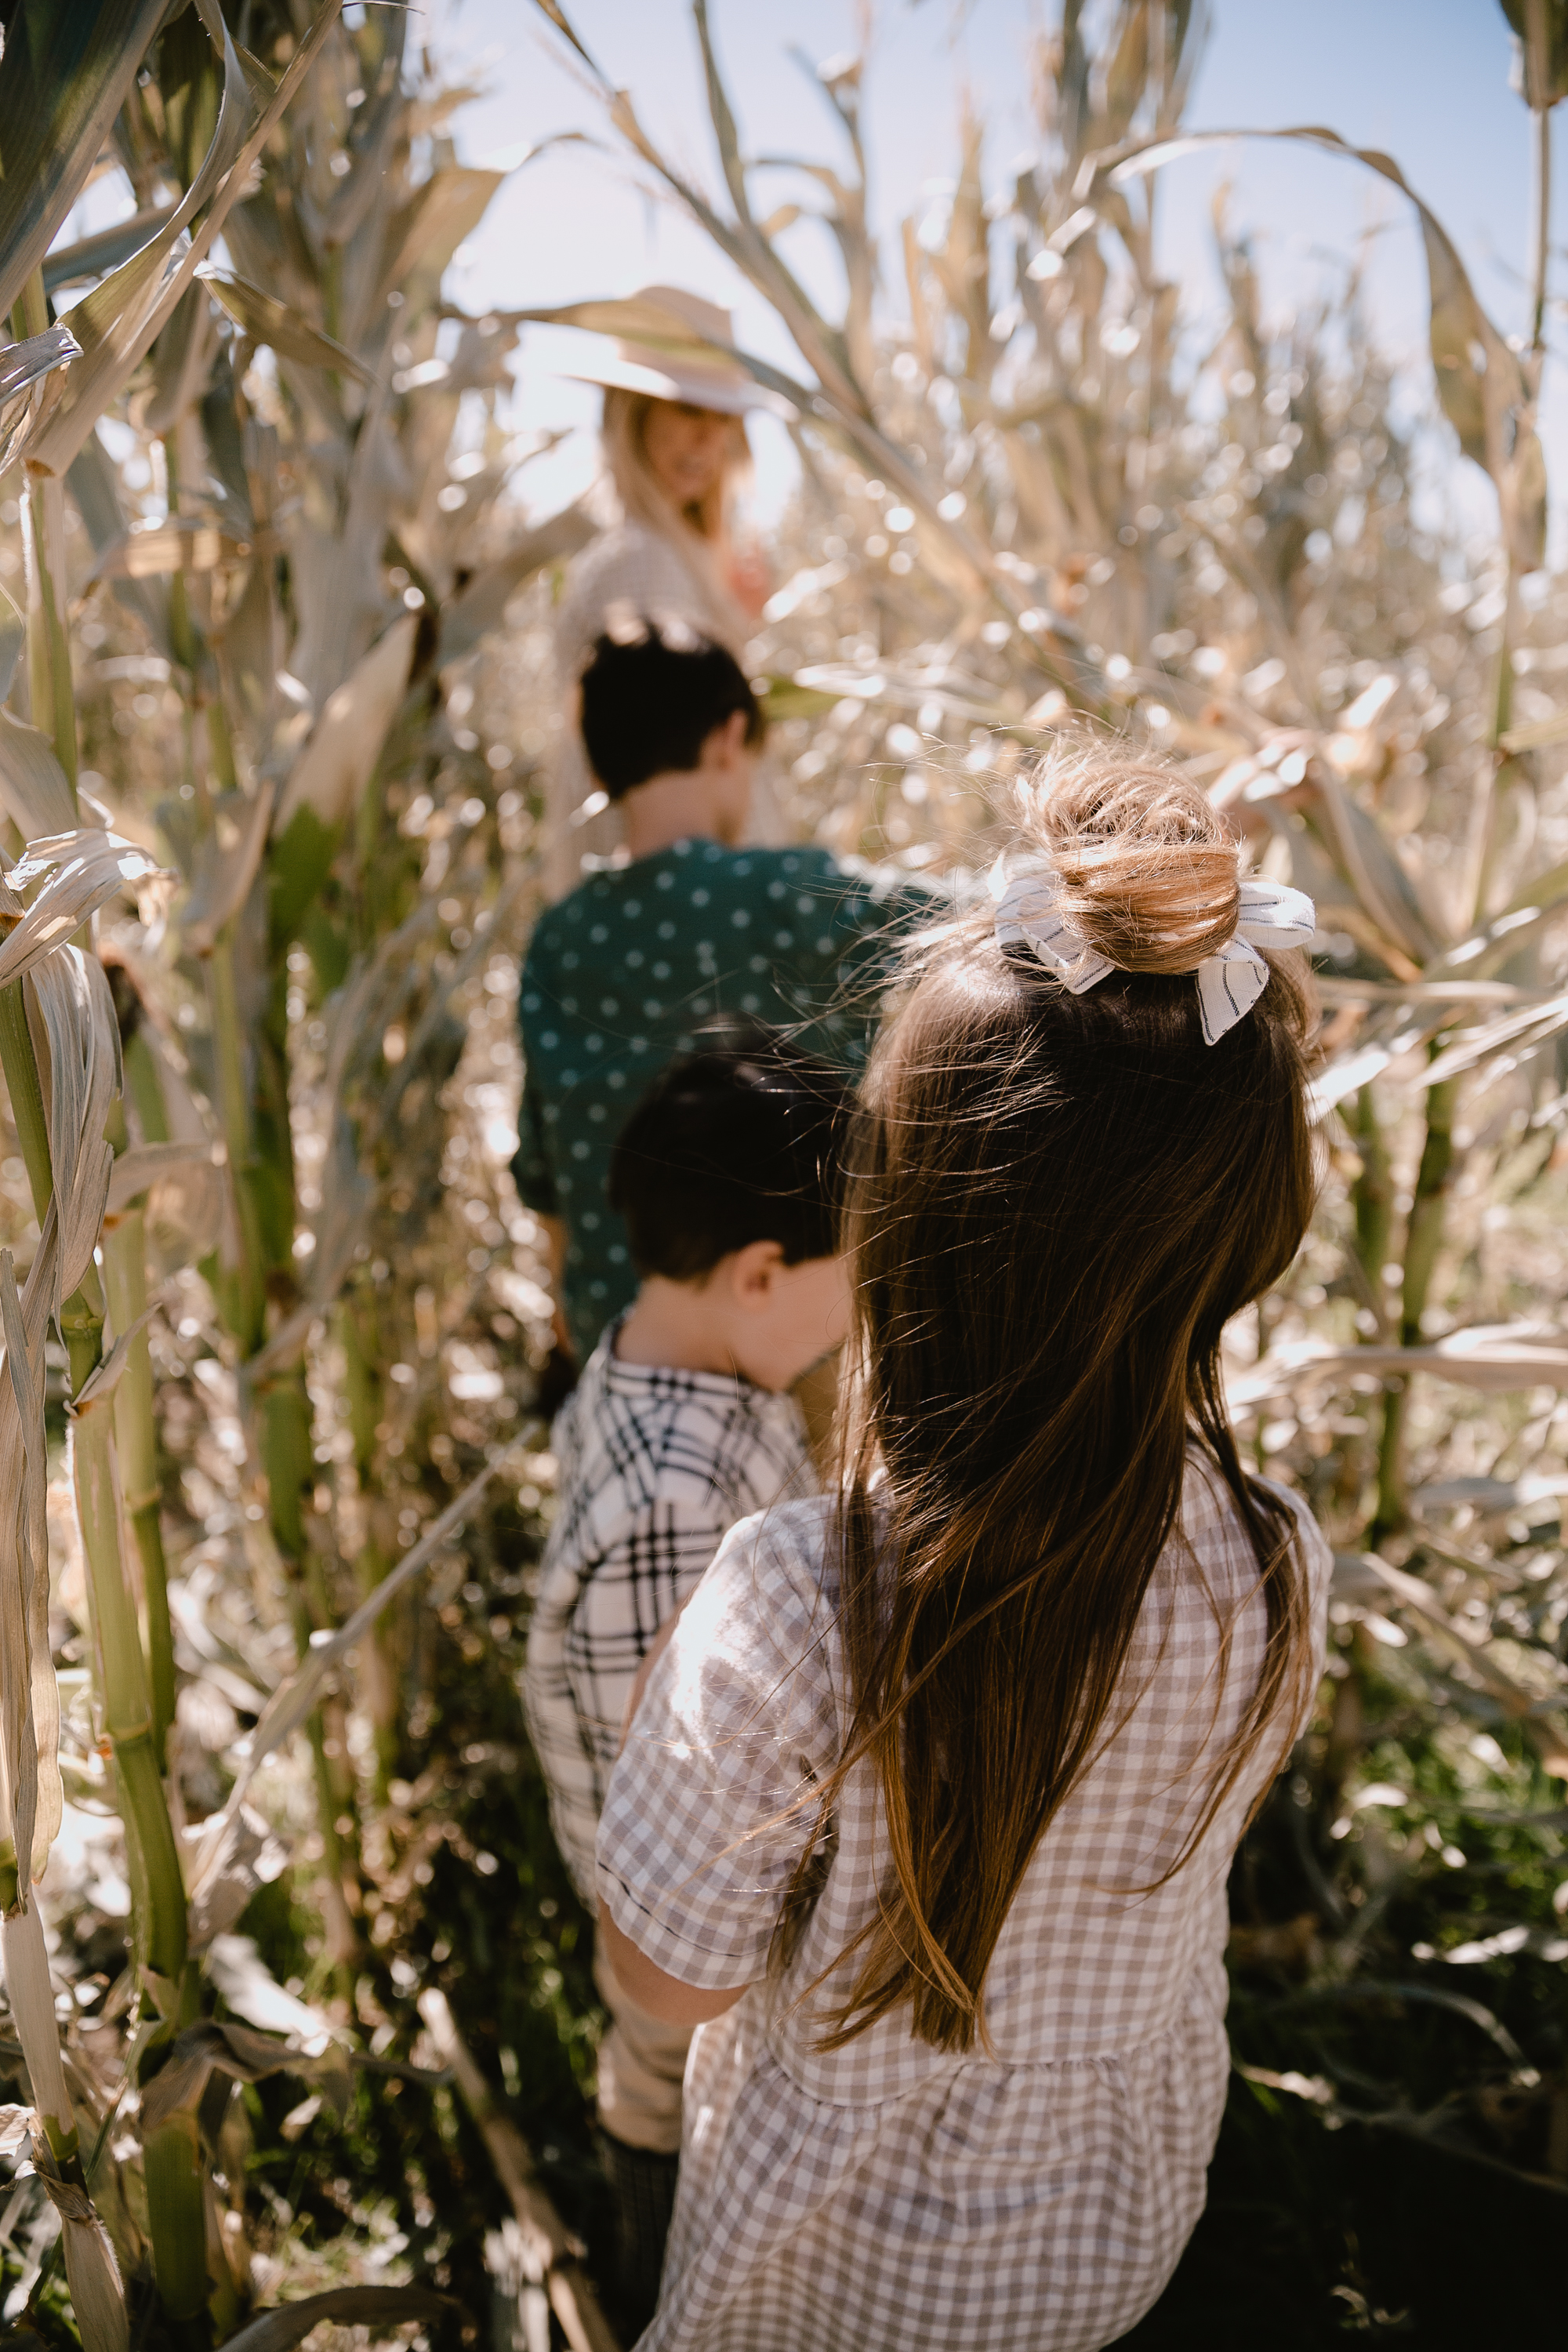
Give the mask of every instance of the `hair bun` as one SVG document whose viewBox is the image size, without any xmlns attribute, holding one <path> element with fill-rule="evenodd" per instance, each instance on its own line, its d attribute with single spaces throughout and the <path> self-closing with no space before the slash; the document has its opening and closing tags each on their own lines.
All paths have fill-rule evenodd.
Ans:
<svg viewBox="0 0 1568 2352">
<path fill-rule="evenodd" d="M 1020 830 L 1047 856 L 1062 880 L 1061 910 L 1086 941 L 1122 971 L 1165 973 L 1190 972 L 1234 934 L 1239 906 L 1237 850 L 1220 814 L 1194 785 L 1173 772 L 1080 743 L 1051 750 L 1018 794 Z"/>
</svg>

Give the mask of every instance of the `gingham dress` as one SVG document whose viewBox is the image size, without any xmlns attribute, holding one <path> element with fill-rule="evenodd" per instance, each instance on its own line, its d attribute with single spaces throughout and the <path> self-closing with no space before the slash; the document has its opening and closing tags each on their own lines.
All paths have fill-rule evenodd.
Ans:
<svg viewBox="0 0 1568 2352">
<path fill-rule="evenodd" d="M 1162 2291 L 1197 2219 L 1226 2094 L 1226 1876 L 1247 1808 L 1285 1747 L 1283 1724 L 1264 1743 L 1182 1870 L 1149 1893 L 1198 1817 L 1210 1767 L 1239 1720 L 1262 1662 L 1266 1621 L 1253 1551 L 1221 1482 L 1190 1455 L 1180 1529 L 1156 1564 L 1103 1746 L 1037 1848 L 1009 1912 L 985 1981 L 985 2011 L 994 2055 L 943 2053 L 916 2041 L 897 2011 L 831 2055 L 816 2052 L 810 2010 L 792 2005 L 868 1916 L 886 1860 L 868 1774 L 846 1784 L 823 1888 L 783 1982 L 762 1981 L 777 1909 L 813 1816 L 791 1802 L 837 1760 L 844 1730 L 842 1661 L 824 1563 L 828 1502 L 795 1503 L 732 1529 L 659 1664 L 609 1790 L 597 1847 L 600 1892 L 624 1932 L 664 1970 L 694 1986 L 752 1985 L 736 2007 L 698 2032 L 688 2065 L 680 2183 L 659 2307 L 638 2352 L 1091 2352 L 1131 2327 Z M 1314 1655 L 1321 1651 L 1330 1552 L 1300 1506 L 1294 1504 L 1310 1580 Z M 816 1999 L 826 2005 L 846 1987 L 841 1973 Z"/>
<path fill-rule="evenodd" d="M 626 1707 L 637 1669 L 654 1636 L 698 1583 L 732 1524 L 786 1496 L 807 1496 L 816 1490 L 801 1408 L 792 1395 L 765 1391 L 739 1377 L 624 1363 L 614 1354 L 618 1321 L 603 1337 L 552 1431 L 561 1475 L 558 1505 L 531 1618 L 523 1698 L 531 1736 L 548 1785 L 552 1832 L 578 1890 L 591 1905 L 595 1899 L 595 1842 L 604 1795 L 620 1745 Z"/>
</svg>

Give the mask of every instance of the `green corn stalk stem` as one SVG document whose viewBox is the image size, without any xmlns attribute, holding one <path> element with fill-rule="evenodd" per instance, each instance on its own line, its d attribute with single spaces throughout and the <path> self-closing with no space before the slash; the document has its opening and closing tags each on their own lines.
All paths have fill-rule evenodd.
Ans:
<svg viewBox="0 0 1568 2352">
<path fill-rule="evenodd" d="M 245 1355 L 254 1354 L 263 1342 L 265 1317 L 265 1251 L 262 1219 L 256 1187 L 258 1166 L 236 980 L 232 926 L 225 926 L 206 961 L 208 992 L 217 1082 L 218 1105 L 239 1232 L 240 1260 L 232 1280 L 224 1286 L 231 1292 L 227 1319 Z"/>
<path fill-rule="evenodd" d="M 1352 1194 L 1357 1253 L 1372 1297 L 1381 1302 L 1384 1295 L 1384 1268 L 1389 1262 L 1393 1213 L 1393 1182 L 1389 1158 L 1370 1084 L 1360 1090 L 1349 1123 L 1361 1157 L 1361 1171 L 1354 1183 Z"/>
<path fill-rule="evenodd" d="M 375 1490 L 375 1431 L 384 1419 L 382 1392 L 353 1300 L 343 1299 L 335 1318 L 344 1365 L 344 1390 L 361 1495 L 370 1496 Z M 385 1803 L 390 1781 L 398 1776 L 402 1763 L 395 1625 L 381 1618 L 372 1631 L 362 1654 L 362 1677 L 374 1724 L 377 1759 L 376 1788 L 378 1801 Z M 368 1531 L 353 1563 L 362 1598 L 368 1598 L 385 1577 L 390 1564 L 383 1548 Z"/>
<path fill-rule="evenodd" d="M 1454 1118 L 1458 1081 L 1447 1080 L 1427 1090 L 1426 1135 L 1405 1237 L 1400 1344 L 1408 1348 L 1419 1346 L 1455 1170 Z M 1408 1515 L 1405 1465 L 1405 1428 L 1408 1397 L 1406 1382 L 1391 1383 L 1385 1400 L 1380 1454 L 1377 1512 L 1371 1533 L 1373 1547 L 1405 1524 Z"/>
<path fill-rule="evenodd" d="M 121 1497 L 114 1449 L 114 1412 L 108 1398 L 89 1398 L 76 1412 L 73 1427 L 73 1471 L 79 1522 L 97 1625 L 104 1726 L 113 1748 L 128 1829 L 136 1841 L 146 1878 L 147 1913 L 138 1933 L 142 1963 L 172 1985 L 179 1985 L 184 1970 L 187 1944 L 186 1902 L 178 1853 L 159 1771 L 153 1709 L 135 1606 L 124 1571 L 121 1543 Z"/>
<path fill-rule="evenodd" d="M 0 988 L 0 1067 L 4 1068 L 13 1116 L 35 1208 L 41 1226 L 52 1192 L 53 1185 L 47 1118 L 39 1074 L 28 1024 L 21 980 Z"/>
<path fill-rule="evenodd" d="M 160 1748 L 136 1612 L 124 1571 L 113 1399 L 88 1399 L 73 1417 L 72 1464 L 104 1727 L 111 1744 L 119 1808 L 125 1827 L 138 1965 L 176 2011 L 142 2045 L 139 2076 L 144 2080 L 161 2061 L 176 2024 L 194 2013 L 199 1979 L 187 1961 L 187 1906 L 183 1874 L 162 1779 Z M 160 2292 L 174 2322 L 187 2322 L 194 2278 L 202 2287 L 188 2324 L 195 2326 L 205 2300 L 205 2238 L 200 2173 L 166 2126 L 145 2143 L 148 2222 Z M 40 1223 L 47 1214 L 54 1183 L 39 1076 L 19 982 L 0 992 L 0 1055 Z M 104 1312 L 95 1274 L 62 1308 L 60 1322 L 70 1357 L 72 1394 L 79 1396 L 100 1357 Z M 58 2104 L 40 2044 L 47 2094 L 36 2097 L 58 2161 L 79 2164 L 68 2098 Z M 168 1643 L 166 1592 L 159 1594 L 153 1624 Z M 5 1921 L 8 1986 L 17 1981 L 11 1961 L 14 1920 Z M 46 1956 L 41 1979 L 54 2031 Z M 202 2352 L 194 2337 L 187 2352 Z"/>
<path fill-rule="evenodd" d="M 161 1777 L 154 1723 L 134 1605 L 124 1574 L 120 1538 L 121 1505 L 114 1449 L 114 1411 L 110 1398 L 96 1398 L 79 1407 L 73 1424 L 73 1464 L 79 1525 L 93 1603 L 105 1727 L 112 1746 L 121 1807 L 133 1864 L 137 1958 L 162 2020 L 142 2046 L 137 2078 L 144 2084 L 156 2072 L 178 2027 L 195 2017 L 199 1986 L 198 1971 L 187 1962 L 187 1906 L 182 1871 Z M 149 2231 L 159 2297 L 186 2352 L 201 2352 L 208 2337 L 201 2323 L 208 2294 L 202 2164 L 193 2119 L 175 2117 L 146 2136 L 142 2149 Z"/>
<path fill-rule="evenodd" d="M 175 1713 L 174 1661 L 161 1523 L 162 1486 L 159 1472 L 152 1365 L 147 1333 L 142 1329 L 132 1340 L 114 1398 L 115 1433 L 125 1500 L 142 1570 L 145 1649 L 150 1676 L 154 1749 L 161 1771 L 164 1769 L 167 1735 Z M 102 1244 L 109 1309 L 116 1333 L 129 1331 L 146 1309 L 145 1212 L 140 1205 L 106 1223 Z"/>
<path fill-rule="evenodd" d="M 78 770 L 76 719 L 68 647 L 55 577 L 63 555 L 63 485 L 57 478 L 29 479 L 22 501 L 28 615 L 26 658 L 32 722 L 50 736 L 58 757 L 75 791 Z M 12 311 L 12 332 L 19 339 L 42 333 L 48 328 L 48 310 L 41 269 L 32 276 Z"/>
<path fill-rule="evenodd" d="M 142 2145 L 143 2170 L 157 2294 L 182 2352 L 204 2352 L 212 2336 L 205 2315 L 211 2289 L 207 2265 L 203 2182 L 205 2172 L 196 2116 L 181 2113 L 148 2134 Z"/>
</svg>

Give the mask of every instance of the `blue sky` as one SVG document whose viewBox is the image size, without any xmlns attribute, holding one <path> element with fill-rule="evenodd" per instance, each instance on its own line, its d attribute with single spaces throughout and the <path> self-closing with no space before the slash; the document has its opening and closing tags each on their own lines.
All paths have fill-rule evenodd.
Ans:
<svg viewBox="0 0 1568 2352">
<path fill-rule="evenodd" d="M 1510 86 L 1510 37 L 1494 0 L 1215 0 L 1212 32 L 1188 119 L 1194 128 L 1321 123 L 1394 155 L 1455 236 L 1483 301 L 1505 333 L 1522 327 L 1531 175 L 1530 118 Z M 1425 271 L 1408 205 L 1369 173 L 1321 154 L 1251 141 L 1174 164 L 1162 178 L 1163 267 L 1183 283 L 1190 319 L 1219 311 L 1208 208 L 1217 183 L 1229 180 L 1232 224 L 1252 233 L 1269 313 L 1287 314 L 1376 226 L 1368 289 L 1377 332 L 1391 354 L 1418 369 L 1425 345 Z M 471 307 L 546 304 L 673 278 L 732 306 L 742 342 L 799 368 L 783 328 L 701 234 L 669 206 L 647 200 L 608 133 L 605 152 L 568 146 L 515 173 L 473 240 L 456 289 Z M 1009 163 L 1038 140 L 1027 101 L 1027 51 L 1050 4 L 1040 0 L 881 0 L 865 89 L 874 227 L 889 267 L 889 309 L 898 304 L 897 227 L 954 169 L 959 107 L 966 94 L 988 124 L 987 169 L 1000 185 Z M 488 90 L 457 121 L 463 156 L 483 162 L 564 129 L 602 130 L 594 95 L 574 79 L 530 0 L 418 0 L 427 37 L 452 63 L 479 68 Z M 818 90 L 786 54 L 796 46 L 815 61 L 855 47 L 858 9 L 847 0 L 710 0 L 715 35 L 747 150 L 840 161 L 837 131 Z M 577 30 L 616 82 L 629 89 L 654 139 L 710 188 L 720 186 L 689 14 L 682 0 L 566 0 Z M 524 345 L 520 423 L 589 424 L 596 397 L 550 373 L 570 360 L 571 338 L 534 330 Z M 837 272 L 825 233 L 803 226 L 790 232 L 790 260 L 830 300 Z M 583 436 L 539 479 L 533 494 L 548 504 L 582 485 L 593 458 Z M 755 432 L 763 501 L 776 505 L 791 478 L 787 442 L 764 427 Z M 1568 463 L 1568 374 L 1559 396 L 1550 366 L 1542 422 L 1554 472 Z M 1568 165 L 1560 164 L 1552 235 L 1568 244 Z"/>
</svg>

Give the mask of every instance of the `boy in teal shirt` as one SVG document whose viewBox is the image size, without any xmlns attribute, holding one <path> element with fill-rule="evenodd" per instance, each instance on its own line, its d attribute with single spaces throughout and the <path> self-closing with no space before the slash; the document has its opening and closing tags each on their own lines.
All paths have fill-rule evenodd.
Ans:
<svg viewBox="0 0 1568 2352">
<path fill-rule="evenodd" d="M 940 894 L 900 873 L 854 873 L 820 847 L 737 847 L 747 823 L 752 777 L 766 725 L 746 677 L 727 650 L 677 623 L 642 619 L 598 640 L 582 678 L 582 730 L 590 768 L 622 817 L 628 863 L 594 874 L 537 922 L 522 974 L 520 1009 L 525 1074 L 514 1174 L 521 1201 L 546 1223 L 554 1253 L 557 1306 L 579 1363 L 638 1287 L 624 1227 L 605 1191 L 611 1150 L 624 1120 L 653 1078 L 718 1014 L 742 1015 L 781 1030 L 835 1065 L 852 1071 L 864 1060 L 900 935 L 945 908 Z"/>
</svg>

